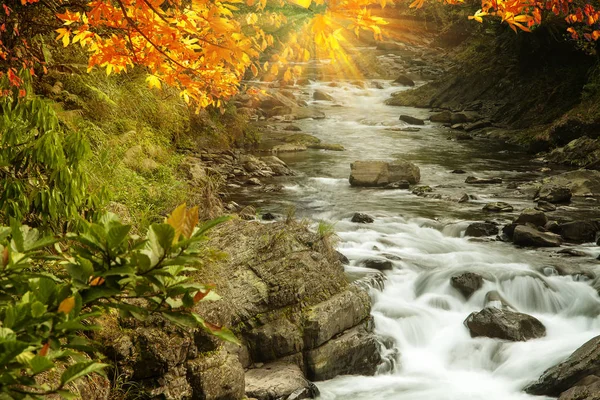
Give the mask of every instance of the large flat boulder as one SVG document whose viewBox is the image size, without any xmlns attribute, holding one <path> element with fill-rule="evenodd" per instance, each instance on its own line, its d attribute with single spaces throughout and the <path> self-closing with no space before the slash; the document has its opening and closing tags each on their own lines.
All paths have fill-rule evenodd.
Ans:
<svg viewBox="0 0 600 400">
<path fill-rule="evenodd" d="M 529 315 L 504 309 L 500 309 L 495 307 L 487 307 L 479 312 L 475 312 L 469 315 L 464 323 L 470 331 L 471 337 L 485 337 L 502 339 L 512 341 L 524 341 L 545 336 L 546 330 L 543 324 L 534 317 Z"/>
<path fill-rule="evenodd" d="M 276 400 L 292 398 L 296 400 L 314 398 L 318 395 L 318 389 L 304 377 L 302 370 L 296 364 L 281 362 L 276 362 L 263 365 L 262 367 L 248 370 L 245 375 L 245 392 L 247 397 L 259 400 Z"/>
<path fill-rule="evenodd" d="M 590 242 L 595 242 L 597 234 L 600 230 L 600 221 L 596 220 L 583 220 L 581 221 L 575 221 L 559 224 L 558 231 L 560 234 L 566 241 L 579 243 Z"/>
<path fill-rule="evenodd" d="M 574 386 L 580 381 L 588 376 L 600 373 L 600 336 L 597 336 L 584 344 L 573 353 L 563 362 L 545 371 L 539 379 L 525 388 L 525 392 L 535 395 L 542 395 L 556 397 Z M 587 397 L 583 397 L 580 399 L 587 399 Z"/>
<path fill-rule="evenodd" d="M 574 196 L 585 196 L 589 195 L 596 196 L 600 196 L 600 171 L 592 170 L 576 170 L 543 179 L 541 190 L 550 186 L 561 186 L 569 188 Z"/>
<path fill-rule="evenodd" d="M 514 244 L 522 246 L 533 247 L 559 247 L 562 242 L 560 236 L 549 232 L 542 232 L 530 226 L 524 225 L 519 225 L 514 228 L 513 237 L 512 235 Z"/>
<path fill-rule="evenodd" d="M 394 182 L 403 181 L 407 181 L 412 184 L 417 184 L 420 180 L 420 171 L 419 167 L 408 161 L 398 160 L 394 162 L 374 161 L 356 161 L 351 164 L 351 173 L 349 179 L 351 186 L 374 187 L 382 187 Z"/>
<path fill-rule="evenodd" d="M 368 317 L 370 312 L 370 299 L 366 291 L 356 286 L 352 285 L 347 290 L 327 300 L 305 310 L 303 314 L 304 315 L 303 328 L 305 349 L 311 349 L 321 345 L 335 336 L 355 326 Z"/>
</svg>

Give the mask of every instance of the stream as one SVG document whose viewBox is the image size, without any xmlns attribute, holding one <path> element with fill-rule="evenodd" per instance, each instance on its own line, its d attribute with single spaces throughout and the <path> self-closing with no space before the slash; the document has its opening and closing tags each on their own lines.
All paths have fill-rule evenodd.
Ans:
<svg viewBox="0 0 600 400">
<path fill-rule="evenodd" d="M 277 154 L 299 175 L 280 179 L 285 189 L 279 193 L 260 193 L 251 188 L 243 188 L 237 195 L 265 212 L 284 214 L 293 206 L 297 217 L 332 223 L 339 238 L 338 250 L 349 258 L 348 275 L 359 276 L 374 272 L 360 266 L 363 259 L 392 259 L 394 269 L 386 272 L 386 284 L 382 291 L 372 290 L 375 333 L 391 341 L 397 352 L 395 368 L 372 376 L 344 376 L 318 383 L 322 400 L 498 400 L 543 399 L 522 393 L 522 388 L 539 377 L 543 371 L 561 361 L 586 341 L 600 334 L 600 299 L 596 291 L 580 276 L 558 276 L 550 266 L 560 264 L 577 265 L 585 260 L 556 256 L 556 249 L 518 249 L 512 244 L 494 240 L 465 238 L 464 231 L 470 222 L 492 219 L 504 224 L 532 203 L 531 195 L 506 187 L 533 181 L 544 176 L 539 166 L 518 149 L 483 139 L 468 141 L 447 140 L 450 130 L 438 124 L 428 123 L 416 132 L 389 130 L 409 126 L 397 119 L 402 114 L 428 119 L 429 110 L 386 106 L 383 101 L 400 88 L 387 85 L 384 89 L 362 89 L 347 83 L 332 87 L 322 82 L 303 88 L 307 100 L 312 91 L 319 88 L 332 95 L 336 102 L 313 102 L 327 115 L 327 119 L 294 121 L 294 125 L 326 142 L 343 144 L 347 151 L 337 152 L 316 150 Z M 463 322 L 470 313 L 482 309 L 486 293 L 495 289 L 519 311 L 535 316 L 547 327 L 547 334 L 544 338 L 515 343 L 489 338 L 471 338 Z M 387 190 L 349 187 L 350 162 L 371 159 L 391 161 L 403 157 L 421 168 L 421 185 L 428 185 L 448 199 L 425 198 L 414 195 L 408 190 Z M 450 277 L 467 270 L 485 277 L 485 285 L 468 300 L 450 285 Z M 464 185 L 465 175 L 450 173 L 458 168 L 478 177 L 502 177 L 502 185 L 479 186 Z M 492 201 L 506 201 L 514 206 L 515 213 L 489 215 L 482 210 L 483 204 Z M 375 217 L 372 224 L 351 223 L 350 219 L 355 212 L 363 212 Z M 589 254 L 587 263 L 600 252 L 595 243 L 575 247 Z M 456 201 L 465 192 L 478 199 L 461 204 Z M 586 213 L 585 208 L 569 206 L 563 212 Z"/>
</svg>

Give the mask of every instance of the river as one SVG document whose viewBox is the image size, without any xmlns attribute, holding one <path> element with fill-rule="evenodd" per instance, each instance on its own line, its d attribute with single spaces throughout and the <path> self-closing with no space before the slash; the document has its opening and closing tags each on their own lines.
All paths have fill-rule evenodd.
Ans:
<svg viewBox="0 0 600 400">
<path fill-rule="evenodd" d="M 539 178 L 545 174 L 519 149 L 487 140 L 460 141 L 448 140 L 449 129 L 429 123 L 416 132 L 389 130 L 406 126 L 398 118 L 401 113 L 423 118 L 429 117 L 429 110 L 385 106 L 383 101 L 399 88 L 386 85 L 385 89 L 362 89 L 347 83 L 332 88 L 324 81 L 304 89 L 307 100 L 312 90 L 320 88 L 331 94 L 338 104 L 315 102 L 327 115 L 326 119 L 296 121 L 296 125 L 326 142 L 343 144 L 347 151 L 337 152 L 312 150 L 278 155 L 299 175 L 281 181 L 285 188 L 281 193 L 265 194 L 247 187 L 239 195 L 265 212 L 284 214 L 293 206 L 297 216 L 332 223 L 339 238 L 338 250 L 350 259 L 348 274 L 354 276 L 371 272 L 360 266 L 362 260 L 374 258 L 392 258 L 394 269 L 386 272 L 386 284 L 382 291 L 372 290 L 375 333 L 393 343 L 397 351 L 395 367 L 374 376 L 344 376 L 318 383 L 322 400 L 501 400 L 542 399 L 522 393 L 522 388 L 539 377 L 544 370 L 558 363 L 589 339 L 600 334 L 600 299 L 597 292 L 580 276 L 558 276 L 552 266 L 562 262 L 575 266 L 583 260 L 556 256 L 556 249 L 536 250 L 518 249 L 513 244 L 492 240 L 473 240 L 462 236 L 469 222 L 491 219 L 506 222 L 524 208 L 534 206 L 529 193 L 506 188 L 511 182 L 516 186 Z M 471 338 L 463 322 L 470 313 L 482 309 L 486 292 L 497 289 L 518 311 L 535 316 L 547 327 L 545 338 L 515 343 L 486 338 Z M 452 199 L 458 199 L 465 192 L 478 198 L 467 203 L 414 196 L 409 190 L 386 190 L 349 187 L 348 179 L 351 161 L 366 159 L 393 160 L 399 157 L 415 162 L 421 169 L 422 183 Z M 449 284 L 450 277 L 464 271 L 477 272 L 485 278 L 484 287 L 467 300 Z M 459 168 L 479 177 L 502 177 L 503 185 L 469 187 L 463 183 L 466 176 L 450 172 Z M 507 201 L 515 207 L 514 214 L 488 215 L 480 209 L 488 201 Z M 375 217 L 373 224 L 357 224 L 349 221 L 354 212 L 363 212 Z M 600 252 L 596 245 L 577 246 L 592 258 Z"/>
</svg>

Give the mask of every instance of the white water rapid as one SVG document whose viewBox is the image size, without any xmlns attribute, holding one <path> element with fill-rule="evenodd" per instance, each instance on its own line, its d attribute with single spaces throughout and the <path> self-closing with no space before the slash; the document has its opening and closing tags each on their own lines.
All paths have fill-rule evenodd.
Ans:
<svg viewBox="0 0 600 400">
<path fill-rule="evenodd" d="M 429 110 L 384 106 L 383 101 L 397 88 L 361 89 L 347 83 L 332 87 L 320 82 L 305 89 L 307 97 L 316 87 L 330 93 L 341 108 L 326 102 L 316 102 L 327 115 L 327 119 L 298 121 L 297 126 L 325 141 L 344 145 L 346 152 L 310 151 L 279 156 L 301 175 L 284 181 L 285 192 L 271 195 L 253 194 L 248 188 L 242 195 L 261 205 L 262 210 L 283 214 L 290 205 L 297 207 L 297 215 L 333 223 L 340 240 L 338 249 L 352 261 L 347 270 L 352 275 L 373 271 L 358 266 L 363 259 L 382 258 L 393 259 L 394 270 L 386 272 L 387 280 L 383 291 L 372 290 L 375 332 L 398 349 L 394 369 L 374 376 L 344 376 L 318 383 L 322 400 L 508 400 L 543 399 L 522 393 L 523 387 L 537 379 L 544 370 L 558 363 L 589 339 L 600 334 L 600 297 L 589 283 L 576 277 L 553 275 L 553 264 L 577 265 L 579 258 L 555 258 L 554 250 L 526 250 L 498 241 L 472 241 L 462 236 L 469 222 L 490 219 L 505 223 L 524 208 L 532 206 L 531 197 L 507 190 L 507 183 L 527 181 L 541 177 L 526 156 L 503 145 L 499 147 L 485 140 L 461 142 L 447 140 L 449 129 L 428 122 L 419 132 L 391 131 L 389 127 L 407 127 L 397 118 L 401 113 L 426 118 Z M 352 189 L 348 183 L 351 162 L 360 159 L 392 160 L 396 157 L 406 158 L 420 165 L 423 184 L 459 197 L 466 189 L 481 200 L 466 203 L 418 197 L 406 190 Z M 548 328 L 546 337 L 525 342 L 511 342 L 486 338 L 471 338 L 463 322 L 470 313 L 483 309 L 485 294 L 495 289 L 517 310 L 537 317 Z M 484 286 L 467 301 L 450 284 L 450 277 L 464 271 L 476 272 L 485 278 Z M 505 180 L 502 186 L 464 188 L 465 175 L 450 174 L 457 167 L 479 177 L 500 176 Z M 481 211 L 482 204 L 491 200 L 509 202 L 515 206 L 515 214 L 489 216 Z M 350 223 L 353 212 L 366 212 L 375 218 L 372 224 Z M 595 257 L 600 251 L 594 243 L 576 247 Z"/>
</svg>

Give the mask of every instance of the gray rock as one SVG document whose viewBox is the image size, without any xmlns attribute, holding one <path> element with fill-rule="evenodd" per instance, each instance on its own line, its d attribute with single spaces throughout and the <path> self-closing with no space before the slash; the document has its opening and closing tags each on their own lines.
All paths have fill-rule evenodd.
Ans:
<svg viewBox="0 0 600 400">
<path fill-rule="evenodd" d="M 535 208 L 537 210 L 545 212 L 551 212 L 556 210 L 558 208 L 553 204 L 543 200 L 539 200 Z"/>
<path fill-rule="evenodd" d="M 452 276 L 450 280 L 451 286 L 458 290 L 466 299 L 469 299 L 473 293 L 481 288 L 483 284 L 483 277 L 478 274 L 470 272 L 466 272 L 459 275 Z"/>
<path fill-rule="evenodd" d="M 567 187 L 561 186 L 557 186 L 545 185 L 540 188 L 534 199 L 545 201 L 551 203 L 562 203 L 569 202 L 572 196 L 571 190 Z"/>
<path fill-rule="evenodd" d="M 408 181 L 402 180 L 403 181 L 394 182 L 389 184 L 385 186 L 385 189 L 408 189 L 410 188 L 410 184 Z"/>
<path fill-rule="evenodd" d="M 465 181 L 465 183 L 470 184 L 498 184 L 502 183 L 502 179 L 500 178 L 479 178 L 472 176 L 468 176 Z"/>
<path fill-rule="evenodd" d="M 462 124 L 468 122 L 468 116 L 462 113 L 453 113 L 449 122 L 454 125 L 458 124 Z"/>
<path fill-rule="evenodd" d="M 248 185 L 256 186 L 260 186 L 262 185 L 261 181 L 257 178 L 251 178 L 246 181 L 247 186 Z"/>
<path fill-rule="evenodd" d="M 589 255 L 588 254 L 582 251 L 570 248 L 566 248 L 558 251 L 557 250 L 557 254 L 562 254 L 571 256 L 576 257 L 586 257 Z"/>
<path fill-rule="evenodd" d="M 228 354 L 222 347 L 219 351 L 201 358 L 188 361 L 186 365 L 187 373 L 187 379 L 192 389 L 193 393 L 192 398 L 200 398 L 209 400 L 230 399 L 238 399 L 244 397 L 244 370 L 237 356 L 232 354 Z"/>
<path fill-rule="evenodd" d="M 402 115 L 398 118 L 402 121 L 412 125 L 425 125 L 425 121 L 421 119 L 412 116 L 406 115 Z"/>
<path fill-rule="evenodd" d="M 415 86 L 415 82 L 411 79 L 408 77 L 404 75 L 400 75 L 399 77 L 392 82 L 392 84 L 396 84 L 406 86 L 413 87 Z"/>
<path fill-rule="evenodd" d="M 431 122 L 444 123 L 450 123 L 452 118 L 452 113 L 449 111 L 442 111 L 442 112 L 430 115 L 430 120 Z"/>
<path fill-rule="evenodd" d="M 498 226 L 494 224 L 485 222 L 477 222 L 470 224 L 467 228 L 465 232 L 465 236 L 477 237 L 492 236 L 498 234 L 499 230 Z"/>
<path fill-rule="evenodd" d="M 539 231 L 533 227 L 524 225 L 518 225 L 514 230 L 513 237 L 513 241 L 516 245 L 532 247 L 559 247 L 562 242 L 560 236 L 552 233 Z"/>
<path fill-rule="evenodd" d="M 566 391 L 561 394 L 558 400 L 600 400 L 600 378 L 596 375 L 591 375 L 584 378 L 580 381 L 576 383 L 573 387 Z"/>
<path fill-rule="evenodd" d="M 299 325 L 292 322 L 286 318 L 280 318 L 251 330 L 244 335 L 252 358 L 256 362 L 266 362 L 275 360 L 296 353 L 301 352 L 304 346 L 304 342 L 301 329 Z"/>
<path fill-rule="evenodd" d="M 487 120 L 483 120 L 468 124 L 464 125 L 464 130 L 468 132 L 481 129 L 488 127 L 492 125 L 491 121 Z"/>
<path fill-rule="evenodd" d="M 300 399 L 313 398 L 319 393 L 314 391 L 313 386 L 305 379 L 302 371 L 297 365 L 283 362 L 273 362 L 275 363 L 266 364 L 258 368 L 248 370 L 245 375 L 245 390 L 246 396 L 260 400 L 277 400 Z M 309 397 L 298 397 L 298 394 L 306 391 Z"/>
<path fill-rule="evenodd" d="M 558 232 L 566 241 L 579 243 L 590 242 L 595 242 L 597 238 L 596 236 L 600 229 L 600 221 L 594 220 L 587 220 L 585 221 L 575 221 L 559 224 Z"/>
<path fill-rule="evenodd" d="M 341 265 L 349 265 L 350 261 L 349 260 L 345 255 L 338 251 L 336 251 L 336 253 L 340 262 L 343 264 Z"/>
<path fill-rule="evenodd" d="M 493 307 L 486 307 L 481 311 L 470 314 L 465 321 L 465 324 L 469 330 L 472 337 L 486 337 L 502 339 L 512 341 L 524 341 L 545 336 L 546 330 L 543 324 L 535 318 L 529 315 L 508 310 L 504 310 Z"/>
<path fill-rule="evenodd" d="M 492 203 L 487 203 L 483 208 L 484 211 L 493 212 L 511 212 L 515 209 L 509 204 L 504 202 L 494 202 Z"/>
<path fill-rule="evenodd" d="M 266 221 L 272 221 L 276 219 L 276 216 L 271 213 L 266 213 L 262 215 L 262 219 Z"/>
<path fill-rule="evenodd" d="M 313 94 L 313 99 L 319 101 L 332 101 L 334 100 L 332 96 L 325 92 L 320 90 L 315 90 L 315 91 Z"/>
<path fill-rule="evenodd" d="M 541 190 L 543 191 L 547 187 L 557 186 L 560 187 L 566 187 L 571 190 L 573 196 L 586 196 L 590 195 L 595 196 L 600 196 L 600 171 L 592 170 L 574 170 L 576 171 L 571 171 L 544 179 Z"/>
<path fill-rule="evenodd" d="M 456 169 L 452 171 L 451 172 L 451 173 L 456 174 L 466 174 L 466 171 L 465 171 L 461 169 Z"/>
<path fill-rule="evenodd" d="M 352 218 L 350 222 L 359 223 L 372 223 L 374 222 L 374 218 L 367 214 L 361 213 L 355 213 Z"/>
<path fill-rule="evenodd" d="M 291 124 L 284 128 L 285 131 L 291 131 L 298 132 L 303 130 L 299 127 L 295 125 L 291 125 Z"/>
<path fill-rule="evenodd" d="M 367 293 L 364 289 L 351 285 L 348 289 L 341 293 L 334 296 L 328 300 L 311 307 L 307 308 L 303 314 L 304 339 L 305 349 L 311 349 L 321 345 L 344 331 L 355 326 L 369 316 L 370 310 L 370 299 Z"/>
<path fill-rule="evenodd" d="M 537 226 L 543 227 L 548 221 L 548 219 L 544 212 L 531 208 L 527 208 L 518 216 L 514 223 L 521 225 L 531 224 Z"/>
<path fill-rule="evenodd" d="M 412 193 L 418 196 L 423 196 L 427 193 L 429 193 L 433 191 L 433 189 L 429 186 L 423 185 L 425 186 L 417 186 L 412 189 Z"/>
<path fill-rule="evenodd" d="M 393 264 L 390 260 L 384 259 L 369 259 L 361 262 L 362 265 L 367 268 L 374 269 L 379 271 L 392 270 L 393 268 Z"/>
<path fill-rule="evenodd" d="M 375 187 L 385 186 L 391 183 L 402 181 L 407 181 L 412 184 L 417 184 L 420 180 L 420 171 L 419 167 L 408 161 L 398 160 L 394 162 L 372 161 L 356 161 L 351 164 L 351 172 L 349 180 L 352 186 Z"/>
<path fill-rule="evenodd" d="M 587 376 L 596 374 L 600 369 L 600 336 L 597 336 L 586 343 L 569 356 L 565 361 L 545 371 L 537 381 L 531 384 L 524 389 L 527 393 L 535 395 L 542 395 L 555 397 L 559 395 L 572 387 Z M 588 398 L 581 398 L 583 400 Z"/>
<path fill-rule="evenodd" d="M 330 379 L 338 375 L 352 374 L 369 376 L 375 374 L 378 365 L 381 361 L 378 344 L 373 334 L 368 331 L 363 325 L 350 329 L 340 336 L 333 339 L 321 346 L 305 353 L 305 359 L 307 371 L 307 376 L 310 380 L 317 381 Z"/>
</svg>

